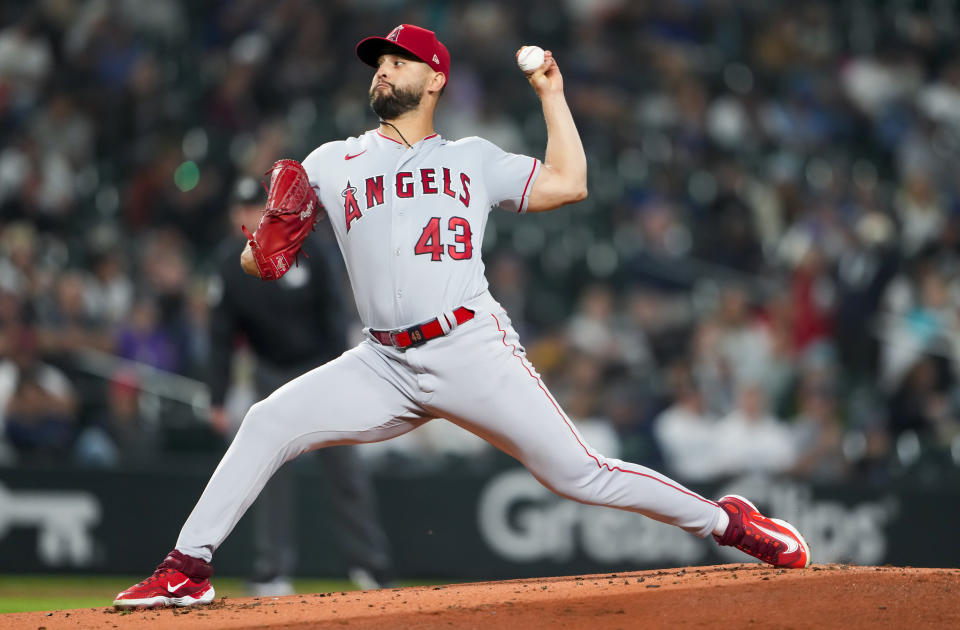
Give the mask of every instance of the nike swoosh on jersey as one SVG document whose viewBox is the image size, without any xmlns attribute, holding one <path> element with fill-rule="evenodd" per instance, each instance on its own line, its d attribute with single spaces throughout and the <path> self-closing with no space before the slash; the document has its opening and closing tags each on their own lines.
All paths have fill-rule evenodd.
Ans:
<svg viewBox="0 0 960 630">
<path fill-rule="evenodd" d="M 353 155 L 347 154 L 345 155 L 344 159 L 346 160 L 350 160 L 359 156 L 366 152 L 368 150 L 365 150 L 361 152 Z"/>
<path fill-rule="evenodd" d="M 786 553 L 791 553 L 797 551 L 799 548 L 799 544 L 797 540 L 792 537 L 783 534 L 766 528 L 756 523 L 755 524 L 756 527 L 770 536 L 782 542 L 787 546 Z"/>
<path fill-rule="evenodd" d="M 184 585 L 188 580 L 189 582 L 189 578 L 174 586 L 171 586 L 169 582 L 168 581 L 167 588 L 170 593 L 173 593 L 178 589 Z"/>
</svg>

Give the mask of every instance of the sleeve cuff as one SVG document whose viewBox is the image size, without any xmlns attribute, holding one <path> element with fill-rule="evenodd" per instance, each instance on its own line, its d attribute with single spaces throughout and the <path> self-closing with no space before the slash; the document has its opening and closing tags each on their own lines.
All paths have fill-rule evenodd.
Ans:
<svg viewBox="0 0 960 630">
<path fill-rule="evenodd" d="M 532 192 L 532 187 L 541 167 L 541 163 L 539 159 L 533 157 L 533 165 L 524 188 L 518 208 L 518 213 L 526 213 L 529 203 L 530 196 Z"/>
</svg>

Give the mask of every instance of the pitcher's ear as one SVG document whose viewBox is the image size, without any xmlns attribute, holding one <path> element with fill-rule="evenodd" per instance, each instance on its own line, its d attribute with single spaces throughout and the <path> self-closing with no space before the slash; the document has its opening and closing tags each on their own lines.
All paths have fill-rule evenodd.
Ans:
<svg viewBox="0 0 960 630">
<path fill-rule="evenodd" d="M 438 93 L 442 93 L 446 85 L 446 77 L 443 73 L 437 72 L 434 75 L 432 82 L 432 89 Z"/>
</svg>

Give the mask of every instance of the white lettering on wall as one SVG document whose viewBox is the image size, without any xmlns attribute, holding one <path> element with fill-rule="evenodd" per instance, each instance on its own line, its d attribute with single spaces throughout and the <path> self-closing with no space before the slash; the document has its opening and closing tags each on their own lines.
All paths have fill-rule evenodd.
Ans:
<svg viewBox="0 0 960 630">
<path fill-rule="evenodd" d="M 0 483 L 0 540 L 14 527 L 38 528 L 37 553 L 43 563 L 51 566 L 66 565 L 85 566 L 92 563 L 95 544 L 90 530 L 100 521 L 101 513 L 100 505 L 95 495 L 80 491 L 27 491 L 11 492 Z"/>
<path fill-rule="evenodd" d="M 750 558 L 734 548 L 716 546 L 712 540 L 701 540 L 682 530 L 634 513 L 604 507 L 584 505 L 556 496 L 540 484 L 524 469 L 514 469 L 495 475 L 481 491 L 478 503 L 479 530 L 486 544 L 503 559 L 518 563 L 547 561 L 561 563 L 571 560 L 579 553 L 594 562 L 614 565 L 628 563 L 667 566 L 693 565 L 704 561 L 713 548 L 731 562 L 750 562 Z M 805 483 L 750 477 L 733 481 L 715 496 L 734 493 L 749 497 L 765 514 L 787 520 L 797 527 L 811 546 L 814 563 L 847 562 L 866 565 L 881 563 L 886 558 L 888 544 L 886 527 L 899 511 L 899 500 L 892 495 L 851 503 L 813 497 L 813 487 Z"/>
</svg>

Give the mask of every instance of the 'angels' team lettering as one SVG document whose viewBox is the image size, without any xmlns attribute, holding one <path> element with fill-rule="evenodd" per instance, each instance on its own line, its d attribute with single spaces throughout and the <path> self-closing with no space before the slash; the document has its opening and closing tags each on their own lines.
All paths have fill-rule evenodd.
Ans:
<svg viewBox="0 0 960 630">
<path fill-rule="evenodd" d="M 467 173 L 454 173 L 447 167 L 438 168 L 423 168 L 412 171 L 399 171 L 393 181 L 395 197 L 401 199 L 412 198 L 419 195 L 444 195 L 457 200 L 465 207 L 469 207 L 471 197 L 469 189 L 471 180 Z M 349 232 L 354 220 L 360 219 L 365 211 L 384 203 L 384 175 L 366 177 L 362 186 L 355 186 L 348 180 L 345 187 L 340 193 L 344 200 L 345 225 Z M 361 190 L 365 192 L 361 196 L 366 205 L 362 209 L 358 197 Z"/>
</svg>

